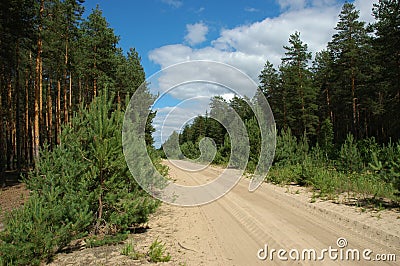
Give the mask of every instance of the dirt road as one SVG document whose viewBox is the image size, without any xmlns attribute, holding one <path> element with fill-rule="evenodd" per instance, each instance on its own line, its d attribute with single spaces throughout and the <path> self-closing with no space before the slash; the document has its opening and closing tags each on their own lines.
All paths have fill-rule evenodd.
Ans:
<svg viewBox="0 0 400 266">
<path fill-rule="evenodd" d="M 377 212 L 320 200 L 310 203 L 310 193 L 304 188 L 292 186 L 281 187 L 265 183 L 253 193 L 248 192 L 249 179 L 241 179 L 237 186 L 217 201 L 198 207 L 180 207 L 163 204 L 150 219 L 147 232 L 133 235 L 126 242 L 133 241 L 137 252 L 145 254 L 153 241 L 157 239 L 165 243 L 166 252 L 170 253 L 171 261 L 159 265 L 241 265 L 245 266 L 260 265 L 396 265 L 400 259 L 400 210 L 385 210 Z M 135 265 L 152 264 L 145 259 L 133 260 L 120 254 L 123 244 L 82 250 L 67 254 L 58 254 L 52 265 Z M 223 171 L 220 167 L 209 167 L 199 172 L 187 172 L 176 167 L 170 162 L 165 162 L 170 168 L 170 176 L 176 183 L 188 185 L 204 184 L 214 179 Z M 393 261 L 382 262 L 373 261 L 379 254 Z M 337 242 L 338 238 L 344 238 L 339 244 L 348 244 L 339 249 Z M 353 261 L 353 253 L 356 258 L 359 251 L 360 260 Z M 182 166 L 190 166 L 190 163 L 179 161 Z M 367 261 L 362 257 L 365 249 L 364 255 L 372 261 Z M 278 254 L 279 248 L 287 252 Z M 266 244 L 268 248 L 267 257 L 265 252 Z M 287 259 L 287 261 L 280 259 L 278 255 Z M 346 260 L 347 253 L 350 260 Z M 395 259 L 390 254 L 396 255 Z M 316 253 L 314 261 L 314 249 Z"/>
<path fill-rule="evenodd" d="M 298 198 L 271 185 L 263 184 L 254 194 L 247 191 L 249 179 L 242 179 L 234 189 L 217 201 L 198 207 L 177 207 L 166 205 L 162 207 L 167 215 L 156 224 L 163 225 L 175 244 L 171 248 L 181 249 L 177 256 L 188 265 L 236 265 L 309 264 L 343 264 L 347 265 L 354 264 L 354 261 L 346 261 L 346 254 L 351 260 L 353 255 L 357 258 L 357 249 L 360 253 L 359 265 L 367 263 L 362 256 L 365 249 L 365 258 L 376 259 L 378 254 L 395 254 L 400 261 L 400 239 L 398 234 L 400 225 L 400 219 L 393 218 L 394 223 L 388 226 L 390 233 L 363 223 L 364 217 L 357 215 L 356 219 L 349 219 L 344 216 L 346 212 L 355 210 L 345 210 L 340 214 L 335 215 L 334 210 L 328 211 L 323 207 L 314 207 L 302 198 Z M 170 175 L 177 183 L 191 185 L 208 182 L 217 176 L 221 170 L 217 168 L 210 167 L 200 172 L 189 172 L 179 169 L 169 162 L 165 162 L 170 168 Z M 348 244 L 341 249 L 337 243 L 338 238 L 344 238 L 339 245 Z M 283 249 L 280 254 L 282 258 L 278 257 L 278 249 Z M 312 249 L 316 251 L 316 261 L 314 261 L 314 254 Z M 271 248 L 276 250 L 271 257 Z M 268 246 L 267 257 L 265 252 Z M 292 259 L 298 256 L 299 260 Z M 324 248 L 328 250 L 323 253 Z M 338 256 L 336 260 L 331 259 Z"/>
</svg>

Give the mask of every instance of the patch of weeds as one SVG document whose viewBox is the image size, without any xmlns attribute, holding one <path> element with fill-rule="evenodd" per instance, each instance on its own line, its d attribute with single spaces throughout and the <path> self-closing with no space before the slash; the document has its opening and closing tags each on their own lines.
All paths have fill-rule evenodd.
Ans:
<svg viewBox="0 0 400 266">
<path fill-rule="evenodd" d="M 129 257 L 134 260 L 138 260 L 144 257 L 146 255 L 135 250 L 134 244 L 132 240 L 125 245 L 124 246 L 121 251 L 121 255 L 124 255 Z"/>
<path fill-rule="evenodd" d="M 170 261 L 171 257 L 169 253 L 168 252 L 166 256 L 165 253 L 165 244 L 160 241 L 158 241 L 158 237 L 151 245 L 147 254 L 149 257 L 149 261 L 152 262 L 166 262 Z"/>
<path fill-rule="evenodd" d="M 107 245 L 114 245 L 120 243 L 125 240 L 127 239 L 128 235 L 126 234 L 118 234 L 116 235 L 106 235 L 103 237 L 93 236 L 86 239 L 85 241 L 88 248 L 92 248 Z"/>
</svg>

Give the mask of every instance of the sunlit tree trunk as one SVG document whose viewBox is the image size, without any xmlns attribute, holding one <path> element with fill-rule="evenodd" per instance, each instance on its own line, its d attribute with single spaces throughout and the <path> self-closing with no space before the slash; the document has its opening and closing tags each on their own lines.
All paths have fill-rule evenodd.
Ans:
<svg viewBox="0 0 400 266">
<path fill-rule="evenodd" d="M 37 48 L 37 52 L 35 74 L 36 74 L 35 79 L 35 89 L 34 112 L 34 137 L 33 141 L 34 145 L 34 160 L 37 160 L 39 158 L 40 138 L 40 120 L 42 116 L 42 59 L 41 54 L 42 56 L 42 38 L 41 33 L 42 35 L 43 26 L 42 22 L 44 10 L 44 0 L 40 0 L 39 21 L 38 33 Z"/>
</svg>

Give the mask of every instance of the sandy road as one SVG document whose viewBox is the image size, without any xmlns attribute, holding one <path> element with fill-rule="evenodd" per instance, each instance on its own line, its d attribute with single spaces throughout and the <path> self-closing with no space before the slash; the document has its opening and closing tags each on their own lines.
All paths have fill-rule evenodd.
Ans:
<svg viewBox="0 0 400 266">
<path fill-rule="evenodd" d="M 397 264 L 400 259 L 400 243 L 396 237 L 387 241 L 376 236 L 368 237 L 368 232 L 360 232 L 316 211 L 311 210 L 287 195 L 273 189 L 271 185 L 263 184 L 254 194 L 247 191 L 249 181 L 242 178 L 238 185 L 222 198 L 209 204 L 198 207 L 176 207 L 164 204 L 163 209 L 168 215 L 157 224 L 169 224 L 166 229 L 175 243 L 174 248 L 178 249 L 178 253 L 172 256 L 177 256 L 188 265 L 274 265 L 278 264 L 293 265 L 334 265 L 354 265 L 355 261 L 340 260 L 340 253 L 345 259 L 348 249 L 359 250 L 361 259 L 357 264 L 362 265 L 375 263 L 366 261 L 362 258 L 364 249 L 370 249 L 372 253 L 365 254 L 373 260 L 377 254 L 396 254 Z M 218 176 L 221 170 L 210 167 L 198 172 L 189 172 L 179 169 L 169 162 L 165 162 L 170 168 L 170 175 L 178 184 L 193 185 L 208 182 Z M 264 260 L 260 260 L 257 255 L 267 244 L 269 251 L 282 249 L 288 252 L 281 257 L 286 257 L 288 261 L 282 261 L 275 252 Z M 317 261 L 308 259 L 308 252 L 305 253 L 306 260 L 301 259 L 304 249 L 312 249 L 316 251 Z M 334 261 L 329 258 L 329 251 L 325 251 L 323 260 L 318 260 L 323 250 L 331 248 L 339 251 L 331 251 L 334 258 L 337 253 L 339 259 Z M 336 242 L 338 238 L 346 238 L 348 245 L 343 248 L 339 248 Z M 298 249 L 300 260 L 294 260 L 290 258 L 298 256 L 293 249 Z M 395 265 L 395 262 L 379 262 L 383 265 Z M 399 222 L 392 227 L 397 231 L 400 226 Z M 259 256 L 265 256 L 265 252 L 261 252 Z M 183 162 L 189 166 L 190 162 Z"/>
</svg>

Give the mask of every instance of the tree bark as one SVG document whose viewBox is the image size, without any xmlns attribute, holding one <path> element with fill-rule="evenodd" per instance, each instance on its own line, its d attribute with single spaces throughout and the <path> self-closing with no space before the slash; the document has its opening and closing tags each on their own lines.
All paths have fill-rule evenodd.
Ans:
<svg viewBox="0 0 400 266">
<path fill-rule="evenodd" d="M 20 72 L 19 68 L 20 68 L 19 46 L 19 40 L 17 40 L 16 47 L 16 75 L 15 80 L 16 78 L 15 85 L 16 109 L 15 119 L 16 125 L 16 145 L 17 165 L 17 169 L 20 174 L 21 170 L 21 140 L 20 113 Z"/>
<path fill-rule="evenodd" d="M 57 145 L 60 144 L 61 126 L 61 82 L 59 79 L 57 82 L 57 91 L 56 110 L 56 143 Z"/>
<path fill-rule="evenodd" d="M 53 134 L 52 130 L 53 126 L 53 120 L 52 101 L 52 92 L 51 94 L 52 88 L 52 81 L 50 78 L 49 81 L 47 93 L 47 128 L 48 140 L 50 149 L 52 149 L 53 143 Z"/>
<path fill-rule="evenodd" d="M 33 139 L 34 145 L 34 158 L 35 162 L 39 157 L 40 137 L 40 121 L 42 109 L 42 56 L 41 58 L 42 50 L 42 36 L 41 36 L 43 28 L 42 22 L 44 10 L 44 0 L 41 0 L 40 3 L 39 17 L 39 21 L 37 47 L 36 67 L 35 70 L 36 75 L 35 78 L 35 89 L 34 112 L 34 135 Z"/>
</svg>

